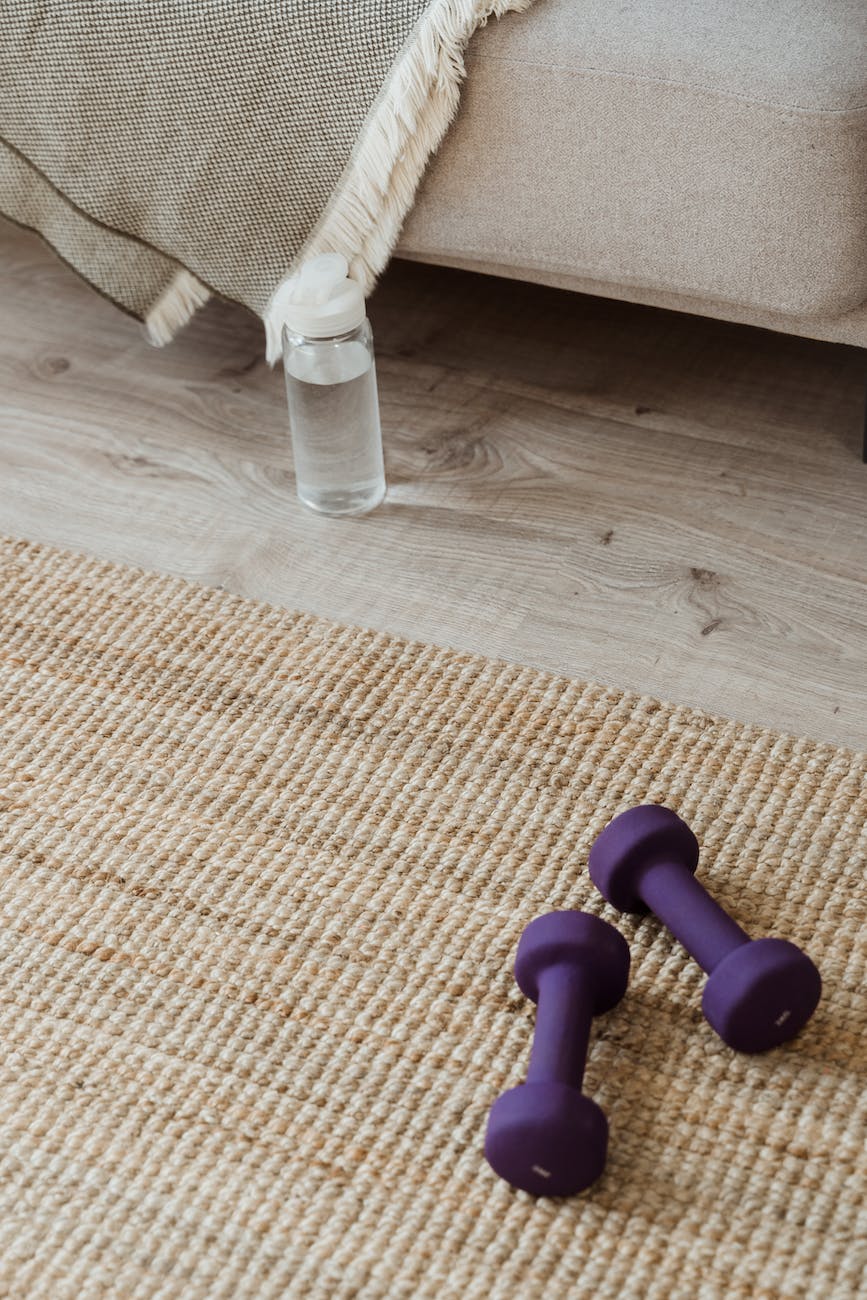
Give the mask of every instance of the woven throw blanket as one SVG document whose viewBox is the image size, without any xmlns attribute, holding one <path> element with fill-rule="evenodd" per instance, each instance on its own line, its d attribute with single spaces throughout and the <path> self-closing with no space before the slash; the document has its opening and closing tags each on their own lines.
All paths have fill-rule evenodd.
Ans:
<svg viewBox="0 0 867 1300">
<path fill-rule="evenodd" d="M 3 542 L 0 555 L 0 1295 L 50 1300 L 101 1297 L 398 1297 L 436 1300 L 837 1298 L 863 1296 L 867 1253 L 867 880 L 867 756 L 531 670 L 394 639 L 29 544 Z M 612 1124 L 607 1173 L 589 1192 L 569 1200 L 535 1200 L 497 1180 L 481 1156 L 487 1111 L 496 1095 L 523 1079 L 535 1015 L 510 973 L 520 930 L 540 912 L 569 906 L 607 914 L 627 935 L 634 963 L 626 999 L 594 1025 L 585 1086 Z M 692 823 L 702 844 L 701 877 L 754 934 L 778 933 L 805 947 L 822 970 L 825 997 L 798 1039 L 760 1058 L 737 1055 L 722 1044 L 700 1015 L 701 970 L 653 919 L 614 916 L 588 882 L 588 845 L 614 812 L 643 800 L 668 802 Z"/>
<path fill-rule="evenodd" d="M 437 146 L 456 108 L 465 46 L 475 28 L 493 14 L 526 7 L 530 0 L 243 0 L 100 0 L 0 0 L 0 212 L 41 233 L 68 262 L 102 292 L 146 323 L 153 342 L 166 342 L 213 291 L 247 306 L 266 320 L 271 360 L 279 353 L 279 330 L 268 309 L 275 290 L 305 257 L 324 251 L 343 252 L 366 291 L 387 261 L 431 151 Z"/>
</svg>

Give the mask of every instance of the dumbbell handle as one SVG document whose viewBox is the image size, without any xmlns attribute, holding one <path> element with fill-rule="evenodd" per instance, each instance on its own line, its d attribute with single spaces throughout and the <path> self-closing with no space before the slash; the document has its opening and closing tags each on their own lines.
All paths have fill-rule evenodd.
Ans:
<svg viewBox="0 0 867 1300">
<path fill-rule="evenodd" d="M 729 952 L 751 941 L 749 936 L 710 895 L 687 867 L 673 862 L 660 861 L 651 864 L 640 874 L 639 889 L 641 898 L 683 944 L 706 972 L 710 973 Z"/>
<path fill-rule="evenodd" d="M 575 964 L 565 962 L 548 967 L 538 977 L 537 1015 L 531 1055 L 527 1073 L 527 1083 L 560 1082 L 580 1090 L 583 1079 L 593 1013 L 591 991 L 583 971 Z"/>
</svg>

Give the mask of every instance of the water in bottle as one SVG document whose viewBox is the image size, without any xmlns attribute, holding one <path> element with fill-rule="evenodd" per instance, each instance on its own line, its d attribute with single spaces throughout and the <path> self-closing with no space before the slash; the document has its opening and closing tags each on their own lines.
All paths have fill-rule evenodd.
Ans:
<svg viewBox="0 0 867 1300">
<path fill-rule="evenodd" d="M 360 285 L 349 277 L 346 260 L 330 253 L 311 260 L 295 278 L 281 303 L 284 318 L 283 357 L 298 497 L 305 505 L 322 513 L 342 515 L 368 512 L 381 502 L 386 490 L 372 334 Z"/>
</svg>

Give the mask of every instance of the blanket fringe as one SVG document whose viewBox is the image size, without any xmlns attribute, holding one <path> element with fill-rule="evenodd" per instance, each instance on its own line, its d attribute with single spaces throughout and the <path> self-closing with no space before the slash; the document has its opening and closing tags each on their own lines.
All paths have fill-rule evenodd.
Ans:
<svg viewBox="0 0 867 1300">
<path fill-rule="evenodd" d="M 146 315 L 144 323 L 149 341 L 156 346 L 162 346 L 170 342 L 176 334 L 211 297 L 210 291 L 188 270 L 180 269 Z"/>
<path fill-rule="evenodd" d="M 463 52 L 472 34 L 491 17 L 527 9 L 533 0 L 436 0 L 423 15 L 370 116 L 337 193 L 290 270 L 290 274 L 307 259 L 323 252 L 340 252 L 348 259 L 352 274 L 369 294 L 391 255 L 431 153 L 438 147 L 456 112 L 465 71 Z M 273 365 L 282 355 L 281 321 L 274 309 L 276 290 L 264 315 L 268 362 Z"/>
</svg>

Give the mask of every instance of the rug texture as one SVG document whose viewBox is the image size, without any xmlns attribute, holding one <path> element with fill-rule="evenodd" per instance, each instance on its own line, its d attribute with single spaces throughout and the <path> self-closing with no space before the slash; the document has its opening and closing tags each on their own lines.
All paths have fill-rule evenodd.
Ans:
<svg viewBox="0 0 867 1300">
<path fill-rule="evenodd" d="M 281 282 L 308 256 L 328 250 L 344 254 L 367 291 L 389 257 L 431 151 L 438 145 L 457 107 L 465 47 L 474 30 L 492 15 L 527 7 L 529 0 L 265 0 L 136 0 L 0 0 L 0 212 L 41 233 L 91 284 L 146 323 L 153 342 L 165 343 L 213 291 L 249 307 L 265 319 L 271 360 L 280 354 L 279 327 L 268 306 Z"/>
<path fill-rule="evenodd" d="M 866 756 L 603 688 L 355 629 L 22 542 L 0 545 L 0 906 L 0 1294 L 13 1297 L 421 1297 L 469 1300 L 863 1296 L 867 1255 Z M 534 1200 L 498 1181 L 481 1158 L 487 1110 L 498 1093 L 523 1079 L 535 1016 L 510 974 L 522 926 L 549 908 L 587 908 L 617 922 L 630 942 L 634 964 L 627 998 L 594 1026 L 585 1090 L 607 1110 L 612 1129 L 607 1173 L 590 1192 L 568 1201 Z M 644 800 L 668 802 L 692 823 L 702 843 L 701 878 L 752 933 L 784 935 L 805 947 L 824 974 L 824 1002 L 798 1040 L 761 1058 L 738 1056 L 701 1019 L 701 971 L 654 920 L 615 917 L 589 884 L 586 853 L 594 836 L 617 811 Z"/>
</svg>

